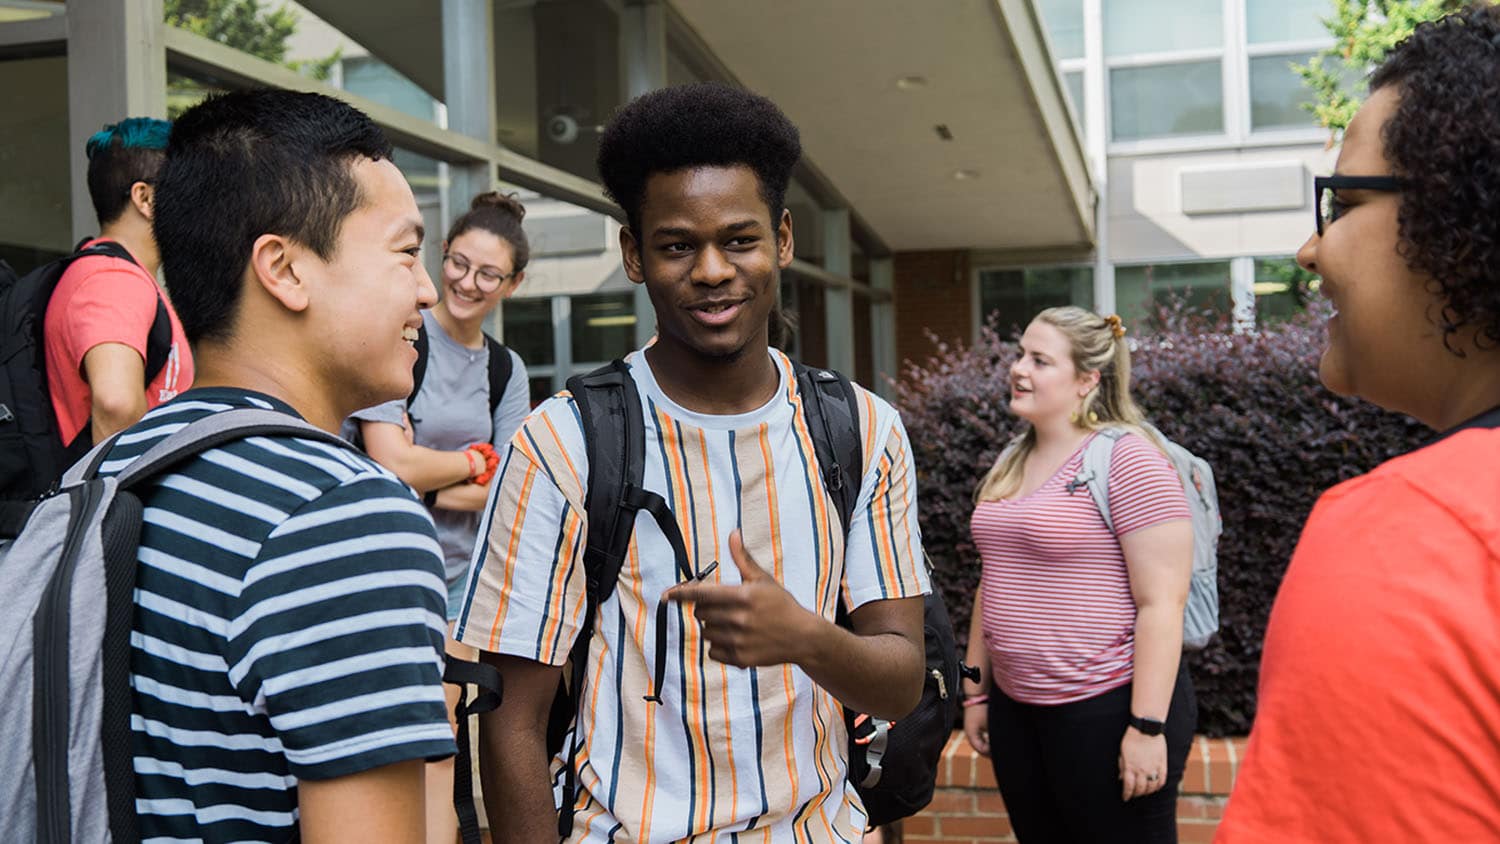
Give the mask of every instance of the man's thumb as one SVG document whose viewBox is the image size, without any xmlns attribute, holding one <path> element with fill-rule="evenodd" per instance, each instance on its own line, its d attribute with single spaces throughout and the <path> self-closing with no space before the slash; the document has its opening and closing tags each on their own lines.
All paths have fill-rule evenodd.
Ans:
<svg viewBox="0 0 1500 844">
<path fill-rule="evenodd" d="M 737 528 L 729 535 L 729 547 L 731 555 L 740 574 L 742 582 L 751 582 L 765 577 L 765 572 L 750 555 L 744 546 L 741 531 Z"/>
</svg>

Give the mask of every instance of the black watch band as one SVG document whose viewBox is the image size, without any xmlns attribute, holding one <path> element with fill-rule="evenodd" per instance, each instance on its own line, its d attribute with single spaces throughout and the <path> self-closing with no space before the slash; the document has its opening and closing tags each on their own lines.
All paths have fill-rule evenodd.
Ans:
<svg viewBox="0 0 1500 844">
<path fill-rule="evenodd" d="M 1139 732 L 1147 736 L 1157 736 L 1163 733 L 1165 725 L 1163 721 L 1141 717 L 1131 714 L 1129 720 L 1129 725 L 1133 727 Z"/>
</svg>

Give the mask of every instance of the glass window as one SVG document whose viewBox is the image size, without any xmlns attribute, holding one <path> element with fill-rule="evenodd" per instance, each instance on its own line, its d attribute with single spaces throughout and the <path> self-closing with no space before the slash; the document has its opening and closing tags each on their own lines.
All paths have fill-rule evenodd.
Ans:
<svg viewBox="0 0 1500 844">
<path fill-rule="evenodd" d="M 1264 326 L 1283 320 L 1302 312 L 1309 300 L 1318 291 L 1319 279 L 1315 274 L 1300 267 L 1292 257 L 1256 259 L 1254 263 L 1254 288 L 1257 325 Z"/>
<path fill-rule="evenodd" d="M 1082 71 L 1074 71 L 1062 74 L 1064 85 L 1081 127 L 1085 126 L 1084 97 L 1084 83 Z"/>
<path fill-rule="evenodd" d="M 572 296 L 571 337 L 572 360 L 575 366 L 606 362 L 626 354 L 636 347 L 635 338 L 636 319 L 633 294 L 629 293 Z"/>
<path fill-rule="evenodd" d="M 1223 132 L 1222 64 L 1218 59 L 1212 61 L 1138 67 L 1117 68 L 1110 71 L 1111 137 L 1115 140 L 1132 140 L 1172 136 L 1218 134 Z"/>
<path fill-rule="evenodd" d="M 82 144 L 74 148 L 69 138 L 67 60 L 59 56 L 0 61 L 0 90 L 6 93 L 6 103 L 0 117 L 0 257 L 21 274 L 70 251 L 73 245 L 70 192 L 70 159 L 85 157 Z"/>
<path fill-rule="evenodd" d="M 1300 106 L 1313 101 L 1312 95 L 1292 68 L 1293 64 L 1305 64 L 1311 55 L 1299 53 L 1252 57 L 1249 61 L 1249 79 L 1251 102 L 1251 125 L 1253 130 L 1272 128 L 1311 128 L 1317 126 L 1312 114 Z"/>
<path fill-rule="evenodd" d="M 1109 0 L 1104 6 L 1104 44 L 1106 56 L 1116 56 L 1221 47 L 1223 38 L 1222 0 Z"/>
<path fill-rule="evenodd" d="M 550 366 L 555 363 L 554 346 L 554 327 L 551 298 L 539 298 L 523 299 L 517 298 L 504 302 L 500 309 L 502 317 L 504 343 L 517 353 L 528 367 Z M 533 387 L 533 396 L 538 395 Z"/>
<path fill-rule="evenodd" d="M 1255 0 L 1246 4 L 1247 39 L 1251 44 L 1304 40 L 1326 39 L 1330 36 L 1321 23 L 1321 18 L 1331 15 L 1331 7 L 1327 0 Z"/>
<path fill-rule="evenodd" d="M 1004 336 L 1015 336 L 1040 311 L 1050 307 L 1076 305 L 1087 308 L 1093 308 L 1093 272 L 1090 266 L 1074 267 L 1051 267 L 980 271 L 979 279 L 980 313 L 983 320 L 994 319 L 997 328 Z"/>
<path fill-rule="evenodd" d="M 551 375 L 530 377 L 528 382 L 531 406 L 534 407 L 554 394 L 553 379 Z"/>
<path fill-rule="evenodd" d="M 1116 267 L 1116 296 L 1118 312 L 1129 326 L 1152 320 L 1156 308 L 1170 305 L 1181 298 L 1189 309 L 1226 317 L 1231 316 L 1232 306 L 1229 261 L 1161 264 Z"/>
<path fill-rule="evenodd" d="M 380 104 L 386 105 L 409 115 L 425 121 L 433 121 L 435 114 L 435 99 L 409 79 L 384 62 L 372 57 L 357 57 L 342 60 L 342 82 L 345 90 Z"/>
<path fill-rule="evenodd" d="M 1036 6 L 1049 36 L 1054 60 L 1084 57 L 1085 50 L 1082 0 L 1037 0 Z"/>
</svg>

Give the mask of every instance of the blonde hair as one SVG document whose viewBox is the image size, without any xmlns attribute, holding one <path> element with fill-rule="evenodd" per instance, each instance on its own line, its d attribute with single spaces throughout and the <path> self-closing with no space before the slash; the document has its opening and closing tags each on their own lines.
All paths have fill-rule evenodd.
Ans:
<svg viewBox="0 0 1500 844">
<path fill-rule="evenodd" d="M 1033 319 L 1058 329 L 1068 341 L 1073 365 L 1079 375 L 1096 370 L 1100 373 L 1099 382 L 1083 399 L 1075 420 L 1076 426 L 1089 431 L 1107 427 L 1126 427 L 1156 442 L 1141 426 L 1144 416 L 1130 395 L 1130 354 L 1119 316 L 1103 317 L 1075 305 L 1043 310 Z M 1024 430 L 1010 441 L 975 489 L 973 502 L 1001 499 L 1014 494 L 1022 484 L 1025 460 L 1036 446 L 1035 429 L 1027 423 Z"/>
</svg>

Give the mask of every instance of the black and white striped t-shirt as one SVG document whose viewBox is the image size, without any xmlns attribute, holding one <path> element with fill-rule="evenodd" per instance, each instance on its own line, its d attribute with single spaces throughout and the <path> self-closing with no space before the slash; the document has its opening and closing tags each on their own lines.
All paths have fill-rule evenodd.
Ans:
<svg viewBox="0 0 1500 844">
<path fill-rule="evenodd" d="M 211 449 L 143 490 L 144 520 L 140 544 L 131 658 L 133 748 L 140 829 L 144 842 L 286 840 L 297 819 L 297 781 L 340 777 L 404 760 L 440 758 L 455 752 L 440 681 L 445 598 L 443 562 L 428 513 L 396 476 L 356 452 L 309 440 L 259 436 Z M 257 407 L 294 413 L 285 403 L 237 388 L 194 389 L 151 413 L 119 439 L 100 473 L 115 474 L 161 439 L 203 415 L 236 407 Z"/>
</svg>

